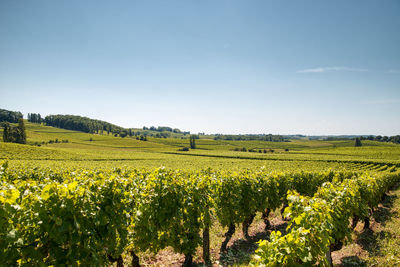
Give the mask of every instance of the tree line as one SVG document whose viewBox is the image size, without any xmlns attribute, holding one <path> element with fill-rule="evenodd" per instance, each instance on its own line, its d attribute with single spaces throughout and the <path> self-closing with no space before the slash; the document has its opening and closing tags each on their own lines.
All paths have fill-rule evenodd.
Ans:
<svg viewBox="0 0 400 267">
<path fill-rule="evenodd" d="M 378 136 L 371 135 L 367 136 L 363 135 L 365 136 L 348 137 L 340 136 L 339 137 L 335 136 L 331 136 L 323 140 L 330 141 L 340 141 L 355 140 L 359 139 L 359 141 L 369 140 L 370 141 L 387 142 L 391 142 L 395 143 L 400 144 L 400 135 L 390 136 L 386 136 L 376 135 Z"/>
<path fill-rule="evenodd" d="M 122 137 L 131 136 L 140 137 L 151 136 L 157 138 L 166 138 L 171 137 L 171 134 L 174 133 L 186 135 L 191 133 L 188 131 L 181 131 L 180 129 L 164 126 L 159 126 L 143 127 L 143 130 L 137 130 L 129 128 L 125 128 L 103 121 L 75 115 L 49 115 L 44 118 L 38 113 L 28 113 L 28 121 L 34 123 L 44 123 L 49 126 L 71 130 L 79 131 L 89 133 L 95 133 L 102 134 L 105 132 L 112 135 Z M 220 134 L 216 134 L 213 140 L 230 140 L 234 141 L 243 140 L 252 140 L 278 142 L 284 142 L 289 139 L 281 135 L 265 134 L 226 135 Z M 0 109 L 0 122 L 18 123 L 19 119 L 23 119 L 23 113 L 16 111 L 11 111 L 3 109 Z M 371 135 L 369 136 L 359 136 L 360 141 L 368 140 L 383 142 L 391 142 L 400 144 L 400 135 L 392 136 Z M 16 130 L 9 126 L 10 130 L 10 136 L 16 135 Z M 325 140 L 339 140 L 338 137 L 329 137 Z M 150 133 L 147 131 L 156 131 L 157 133 Z M 196 134 L 195 139 L 200 138 Z"/>
<path fill-rule="evenodd" d="M 383 142 L 391 142 L 395 143 L 400 144 L 400 135 L 392 136 L 380 136 L 382 135 L 374 136 L 371 135 L 366 137 L 365 136 L 361 136 L 360 138 L 361 142 L 363 140 L 367 140 Z"/>
<path fill-rule="evenodd" d="M 182 132 L 178 129 L 173 129 L 170 127 L 160 127 L 156 128 L 153 126 L 149 128 L 143 126 L 143 130 L 135 130 L 131 128 L 125 128 L 103 121 L 80 116 L 72 115 L 48 115 L 43 120 L 39 114 L 33 114 L 28 114 L 28 121 L 38 123 L 45 122 L 46 125 L 64 129 L 80 131 L 88 133 L 95 133 L 102 134 L 106 132 L 107 134 L 111 134 L 115 136 L 125 137 L 128 136 L 142 137 L 151 136 L 157 138 L 167 138 L 171 136 L 171 133 L 188 133 L 186 132 Z M 156 131 L 159 133 L 148 133 L 149 129 L 151 131 Z"/>
<path fill-rule="evenodd" d="M 232 140 L 237 141 L 244 140 L 248 141 L 251 140 L 266 141 L 277 142 L 281 142 L 288 141 L 287 139 L 280 135 L 264 134 L 256 134 L 236 135 L 228 135 L 219 134 L 215 135 L 214 140 Z"/>
<path fill-rule="evenodd" d="M 178 129 L 165 126 L 153 127 L 155 126 L 147 127 L 143 127 L 143 130 L 137 130 L 130 128 L 125 128 L 103 121 L 75 115 L 49 115 L 43 118 L 40 113 L 28 113 L 27 120 L 32 123 L 44 123 L 48 126 L 90 133 L 95 134 L 93 133 L 101 134 L 105 133 L 123 137 L 129 136 L 138 138 L 142 141 L 147 136 L 158 138 L 170 138 L 172 133 L 176 133 L 185 135 L 191 132 L 183 132 Z M 17 123 L 19 119 L 23 119 L 23 114 L 20 112 L 11 111 L 3 109 L 0 109 L 0 122 L 4 122 Z M 149 133 L 149 131 L 154 131 L 158 133 Z"/>
<path fill-rule="evenodd" d="M 3 109 L 0 109 L 0 122 L 3 122 L 16 123 L 21 119 L 23 118 L 23 114 L 21 112 L 11 111 Z"/>
<path fill-rule="evenodd" d="M 37 123 L 41 123 L 46 121 L 41 117 L 42 116 L 38 113 L 28 113 L 28 117 L 27 118 L 28 122 Z"/>
<path fill-rule="evenodd" d="M 141 129 L 146 130 L 162 132 L 164 132 L 181 133 L 185 135 L 190 134 L 190 131 L 181 131 L 180 129 L 176 128 L 174 128 L 166 126 L 162 126 L 154 127 L 156 126 L 147 127 L 145 126 Z"/>
<path fill-rule="evenodd" d="M 92 119 L 85 117 L 73 115 L 49 115 L 45 117 L 44 122 L 49 126 L 71 130 L 79 131 L 89 133 L 101 133 L 105 132 L 114 134 L 118 134 L 124 130 L 124 128 L 104 121 Z"/>
</svg>

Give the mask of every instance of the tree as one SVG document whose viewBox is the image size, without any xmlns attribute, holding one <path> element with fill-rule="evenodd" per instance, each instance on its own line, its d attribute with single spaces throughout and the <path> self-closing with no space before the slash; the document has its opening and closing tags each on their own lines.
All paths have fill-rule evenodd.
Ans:
<svg viewBox="0 0 400 267">
<path fill-rule="evenodd" d="M 24 123 L 23 119 L 19 119 L 17 127 L 13 126 L 12 126 L 7 122 L 3 124 L 4 129 L 3 132 L 3 141 L 6 142 L 11 142 L 15 143 L 26 144 L 26 135 Z"/>
<path fill-rule="evenodd" d="M 38 113 L 28 113 L 28 122 L 37 123 L 42 123 L 43 121 L 43 119 L 42 119 L 40 114 Z"/>
<path fill-rule="evenodd" d="M 3 142 L 10 142 L 10 124 L 7 122 L 6 121 L 3 125 L 4 128 L 3 133 Z"/>
<path fill-rule="evenodd" d="M 26 134 L 24 122 L 22 118 L 21 117 L 18 121 L 18 125 L 17 129 L 19 133 L 18 132 L 17 139 L 17 143 L 24 144 L 26 144 Z"/>
<path fill-rule="evenodd" d="M 195 141 L 195 137 L 196 136 L 192 135 L 190 137 L 190 147 L 191 149 L 195 149 L 196 147 Z"/>
<path fill-rule="evenodd" d="M 360 138 L 356 138 L 355 141 L 355 147 L 361 147 L 362 145 Z"/>
</svg>

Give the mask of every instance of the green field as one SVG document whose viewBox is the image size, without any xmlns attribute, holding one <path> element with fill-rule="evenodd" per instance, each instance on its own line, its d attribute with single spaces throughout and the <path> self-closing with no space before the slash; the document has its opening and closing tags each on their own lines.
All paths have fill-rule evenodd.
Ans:
<svg viewBox="0 0 400 267">
<path fill-rule="evenodd" d="M 8 159 L 11 166 L 16 165 L 43 166 L 74 166 L 87 168 L 106 167 L 150 168 L 163 167 L 178 169 L 229 169 L 258 168 L 264 166 L 272 171 L 292 170 L 300 167 L 305 170 L 344 169 L 376 169 L 386 164 L 400 166 L 400 145 L 371 141 L 363 141 L 363 147 L 354 147 L 354 141 L 321 141 L 295 140 L 288 142 L 247 141 L 225 141 L 206 139 L 195 140 L 197 148 L 189 151 L 179 151 L 179 149 L 189 146 L 189 140 L 178 138 L 148 138 L 148 141 L 141 141 L 131 137 L 124 138 L 105 135 L 90 134 L 62 129 L 26 122 L 27 145 L 0 142 L 0 159 Z M 257 150 L 257 152 L 242 152 L 233 150 L 243 148 Z M 59 143 L 49 143 L 50 139 L 54 141 L 58 139 Z M 68 140 L 68 143 L 61 143 L 62 140 Z M 35 145 L 39 143 L 40 147 Z"/>
</svg>

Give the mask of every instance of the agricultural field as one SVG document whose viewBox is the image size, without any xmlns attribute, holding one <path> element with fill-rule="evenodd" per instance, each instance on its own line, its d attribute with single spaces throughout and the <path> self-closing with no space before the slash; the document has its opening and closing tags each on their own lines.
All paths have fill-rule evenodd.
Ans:
<svg viewBox="0 0 400 267">
<path fill-rule="evenodd" d="M 358 237 L 368 239 L 362 227 L 377 228 L 374 217 L 370 218 L 369 211 L 377 208 L 386 192 L 400 181 L 400 145 L 363 140 L 363 147 L 354 147 L 354 141 L 292 140 L 288 142 L 246 141 L 228 141 L 205 139 L 196 139 L 196 149 L 182 151 L 190 140 L 179 138 L 150 138 L 143 142 L 135 138 L 83 133 L 26 122 L 27 145 L 0 142 L 1 177 L 0 200 L 3 204 L 1 215 L 10 219 L 0 222 L 3 227 L 0 259 L 6 259 L 2 263 L 24 265 L 94 264 L 101 266 L 174 266 L 187 265 L 242 266 L 267 264 L 292 266 L 305 264 L 338 265 L 346 262 L 364 264 L 386 260 L 376 256 L 352 258 L 352 248 Z M 307 239 L 308 232 L 318 239 Z M 353 222 L 346 228 L 344 221 Z M 245 147 L 248 152 L 236 151 Z"/>
<path fill-rule="evenodd" d="M 400 166 L 400 146 L 395 144 L 372 141 L 363 141 L 363 147 L 354 147 L 354 141 L 319 141 L 295 140 L 288 142 L 245 141 L 228 141 L 200 139 L 196 140 L 196 148 L 189 151 L 178 151 L 189 146 L 189 140 L 178 138 L 148 138 L 148 141 L 141 141 L 131 137 L 120 138 L 109 135 L 90 134 L 62 129 L 26 122 L 27 145 L 0 142 L 0 159 L 8 159 L 10 166 L 16 166 L 25 165 L 34 167 L 39 166 L 73 166 L 89 168 L 95 168 L 99 166 L 133 168 L 153 168 L 164 167 L 169 168 L 199 170 L 207 168 L 229 170 L 237 170 L 245 168 L 257 168 L 264 167 L 273 171 L 295 170 L 300 167 L 305 170 L 326 170 L 330 168 L 354 170 L 372 170 L 382 168 L 387 164 L 387 166 Z M 242 148 L 258 151 L 256 152 L 234 151 Z"/>
</svg>

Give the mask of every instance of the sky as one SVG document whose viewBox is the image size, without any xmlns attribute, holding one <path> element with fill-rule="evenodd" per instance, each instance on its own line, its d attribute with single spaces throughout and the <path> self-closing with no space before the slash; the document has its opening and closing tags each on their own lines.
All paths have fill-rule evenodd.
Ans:
<svg viewBox="0 0 400 267">
<path fill-rule="evenodd" d="M 295 1 L 243 0 L 178 0 L 108 1 L 0 0 L 0 108 L 30 113 L 51 114 L 74 114 L 107 121 L 124 127 L 167 126 L 195 132 L 237 134 L 260 133 L 322 135 L 361 134 L 400 135 L 400 0 L 340 0 L 332 1 L 310 0 Z"/>
</svg>

